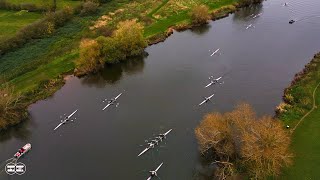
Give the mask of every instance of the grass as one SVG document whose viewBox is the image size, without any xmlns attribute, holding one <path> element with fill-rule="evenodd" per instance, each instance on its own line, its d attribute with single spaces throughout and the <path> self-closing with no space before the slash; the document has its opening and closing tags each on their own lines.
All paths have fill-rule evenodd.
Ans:
<svg viewBox="0 0 320 180">
<path fill-rule="evenodd" d="M 53 79 L 56 78 L 63 73 L 65 73 L 73 70 L 74 68 L 74 62 L 73 64 L 74 59 L 78 58 L 78 53 L 76 50 L 75 52 L 71 52 L 68 54 L 64 56 L 59 57 L 50 62 L 50 63 L 39 66 L 38 68 L 14 79 L 10 83 L 16 84 L 15 88 L 19 90 L 21 92 L 26 92 L 31 91 L 37 88 L 39 84 L 39 82 L 43 82 L 49 79 Z"/>
<path fill-rule="evenodd" d="M 152 17 L 150 18 L 154 18 L 153 15 L 158 11 L 165 5 L 170 1 L 168 0 L 164 0 L 161 4 L 150 12 L 147 16 Z"/>
<path fill-rule="evenodd" d="M 38 6 L 50 5 L 51 2 L 53 2 L 53 0 L 6 0 L 9 2 L 15 4 L 27 3 L 34 4 Z M 81 2 L 82 1 L 70 0 L 57 0 L 57 7 L 58 9 L 62 9 L 63 7 L 68 6 L 74 7 L 80 4 Z"/>
<path fill-rule="evenodd" d="M 153 24 L 149 26 L 146 27 L 145 30 L 144 36 L 147 37 L 147 38 L 157 34 L 160 32 L 164 32 L 165 31 L 170 27 L 179 24 L 177 23 L 186 22 L 191 22 L 191 21 L 188 17 L 188 12 L 184 11 L 185 12 L 181 12 L 181 13 L 174 16 L 171 16 L 165 19 L 159 20 Z"/>
<path fill-rule="evenodd" d="M 27 25 L 34 22 L 39 19 L 43 17 L 44 16 L 40 13 L 28 12 L 21 12 L 4 10 L 0 10 L 0 40 L 3 40 L 10 37 L 14 36 L 14 35 L 18 30 Z"/>
<path fill-rule="evenodd" d="M 317 169 L 320 165 L 320 145 L 319 141 L 320 137 L 320 110 L 316 108 L 316 110 L 309 114 L 299 125 L 295 131 L 293 135 L 292 148 L 295 153 L 294 165 L 288 169 L 284 171 L 283 177 L 287 179 L 316 179 L 320 177 L 320 171 Z M 319 90 L 316 96 L 316 101 L 318 105 L 320 101 L 320 95 Z"/>
<path fill-rule="evenodd" d="M 289 107 L 286 112 L 279 115 L 279 118 L 292 127 L 296 127 L 294 131 L 292 131 L 292 143 L 291 147 L 295 154 L 294 163 L 290 168 L 285 169 L 282 175 L 282 179 L 316 179 L 320 176 L 320 172 L 317 168 L 320 164 L 320 120 L 320 108 L 318 107 L 320 102 L 320 88 L 316 89 L 320 82 L 320 54 L 313 59 L 309 65 L 307 65 L 305 73 L 301 75 L 299 79 L 290 87 L 286 94 L 290 94 L 293 98 L 292 107 Z M 315 107 L 313 110 L 313 99 L 315 102 Z M 311 113 L 302 118 L 307 112 Z M 313 91 L 314 93 L 314 100 L 313 97 Z"/>
</svg>

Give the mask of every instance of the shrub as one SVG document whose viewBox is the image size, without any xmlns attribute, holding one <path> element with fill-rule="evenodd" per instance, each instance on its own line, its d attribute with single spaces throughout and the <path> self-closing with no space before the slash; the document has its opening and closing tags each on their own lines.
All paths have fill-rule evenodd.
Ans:
<svg viewBox="0 0 320 180">
<path fill-rule="evenodd" d="M 46 17 L 33 23 L 26 26 L 19 30 L 15 36 L 4 41 L 0 43 L 0 55 L 8 52 L 20 47 L 30 40 L 32 39 L 36 39 L 44 37 L 48 35 L 52 34 L 55 29 L 62 26 L 73 17 L 73 12 L 72 8 L 68 7 L 67 7 L 62 10 L 54 13 L 47 13 Z"/>
<path fill-rule="evenodd" d="M 135 56 L 141 54 L 147 45 L 143 36 L 143 26 L 135 20 L 128 20 L 121 22 L 117 25 L 117 29 L 114 34 L 114 39 L 118 42 L 122 52 L 127 56 L 125 57 Z"/>
<path fill-rule="evenodd" d="M 85 74 L 92 72 L 94 72 L 104 65 L 104 61 L 101 57 L 100 51 L 101 53 L 100 47 L 96 40 L 92 40 L 84 39 L 86 40 L 82 40 L 80 44 L 80 58 L 75 62 L 77 71 L 76 69 L 78 75 Z"/>
<path fill-rule="evenodd" d="M 285 102 L 292 105 L 294 102 L 294 97 L 288 92 L 286 93 L 285 94 L 283 98 Z"/>
<path fill-rule="evenodd" d="M 281 102 L 276 108 L 276 113 L 279 114 L 289 111 L 287 110 L 293 107 L 292 106 L 284 102 Z"/>
<path fill-rule="evenodd" d="M 281 122 L 270 117 L 257 118 L 251 107 L 247 104 L 240 104 L 231 112 L 223 114 L 217 113 L 213 113 L 206 115 L 200 125 L 194 130 L 199 143 L 200 152 L 204 155 L 209 152 L 213 152 L 214 154 L 213 163 L 217 164 L 219 168 L 215 175 L 221 179 L 224 179 L 234 174 L 234 172 L 243 170 L 251 177 L 255 179 L 262 179 L 271 176 L 279 175 L 281 169 L 291 163 L 292 155 L 289 150 L 290 140 L 290 136 L 283 128 Z"/>
<path fill-rule="evenodd" d="M 108 63 L 112 64 L 131 57 L 139 55 L 143 53 L 144 49 L 147 45 L 144 39 L 143 34 L 143 26 L 135 20 L 128 20 L 119 23 L 116 30 L 114 32 L 111 37 L 107 37 L 101 36 L 94 40 L 86 40 L 81 43 L 80 48 L 80 59 L 76 63 L 76 75 L 81 75 L 96 71 L 103 66 L 104 63 Z"/>
<path fill-rule="evenodd" d="M 26 10 L 30 12 L 40 12 L 45 11 L 45 8 L 41 7 L 38 7 L 37 5 L 30 3 L 25 3 L 17 4 L 11 3 L 6 0 L 0 0 L 0 9 L 12 10 L 17 11 Z"/>
<path fill-rule="evenodd" d="M 0 92 L 0 129 L 3 129 L 10 125 L 14 125 L 26 118 L 28 114 L 26 110 L 25 106 L 22 102 L 22 97 L 23 96 L 12 93 L 14 92 L 14 88 L 5 85 L 1 87 Z"/>
<path fill-rule="evenodd" d="M 97 34 L 107 37 L 113 36 L 112 35 L 112 34 L 114 30 L 112 27 L 108 26 L 103 26 L 96 28 L 96 30 Z"/>
<path fill-rule="evenodd" d="M 125 59 L 126 57 L 126 56 L 122 51 L 122 47 L 121 49 L 120 44 L 115 38 L 109 37 L 103 37 L 101 36 L 97 38 L 98 43 L 101 45 L 101 52 L 104 59 L 106 63 L 113 64 Z"/>
<path fill-rule="evenodd" d="M 210 18 L 209 14 L 209 10 L 207 6 L 203 5 L 199 5 L 194 7 L 193 8 L 191 12 L 191 18 L 193 23 L 196 24 L 201 24 L 206 23 L 209 18 Z"/>
<path fill-rule="evenodd" d="M 99 6 L 99 3 L 97 3 L 90 1 L 86 1 L 88 2 L 84 2 L 82 5 L 82 10 L 80 11 L 80 15 L 87 15 L 96 13 L 97 10 Z"/>
</svg>

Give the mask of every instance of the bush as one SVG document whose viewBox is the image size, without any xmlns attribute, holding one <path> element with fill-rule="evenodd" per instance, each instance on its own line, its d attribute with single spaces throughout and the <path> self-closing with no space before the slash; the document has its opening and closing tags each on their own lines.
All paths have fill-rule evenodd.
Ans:
<svg viewBox="0 0 320 180">
<path fill-rule="evenodd" d="M 198 140 L 201 153 L 205 155 L 206 153 L 210 152 L 214 153 L 213 163 L 217 164 L 219 168 L 215 175 L 221 179 L 224 179 L 233 175 L 235 172 L 243 170 L 251 177 L 255 179 L 262 179 L 271 176 L 279 175 L 281 169 L 289 165 L 292 159 L 292 154 L 289 152 L 290 138 L 289 134 L 284 130 L 281 122 L 270 117 L 257 118 L 251 107 L 247 104 L 242 104 L 237 106 L 237 108 L 231 112 L 223 114 L 217 113 L 213 113 L 206 115 L 200 125 L 195 129 L 195 133 Z"/>
<path fill-rule="evenodd" d="M 92 40 L 84 39 L 86 40 L 82 40 L 80 44 L 80 57 L 78 61 L 76 61 L 76 68 L 81 72 L 87 73 L 96 71 L 100 67 L 104 65 L 104 62 L 101 58 L 101 54 L 100 45 L 98 44 L 96 40 Z"/>
<path fill-rule="evenodd" d="M 86 40 L 81 41 L 80 46 L 80 58 L 76 61 L 75 66 L 76 64 L 76 71 L 78 75 L 86 74 L 88 73 L 97 71 L 100 68 L 104 66 L 104 62 L 101 56 L 100 52 L 101 52 L 99 44 L 94 40 L 90 40 L 86 39 Z"/>
<path fill-rule="evenodd" d="M 14 88 L 5 85 L 1 87 L 0 92 L 0 129 L 3 129 L 7 127 L 7 126 L 14 125 L 18 123 L 22 120 L 26 118 L 28 114 L 25 106 L 22 102 L 22 97 L 23 96 L 12 93 L 14 92 Z"/>
<path fill-rule="evenodd" d="M 97 10 L 99 6 L 99 3 L 97 3 L 90 1 L 86 1 L 88 2 L 84 2 L 82 5 L 82 10 L 80 11 L 80 15 L 87 15 L 96 13 Z"/>
<path fill-rule="evenodd" d="M 110 64 L 117 63 L 130 57 L 137 56 L 143 53 L 144 49 L 147 45 L 144 39 L 143 34 L 143 26 L 135 20 L 128 20 L 119 23 L 116 30 L 114 32 L 110 37 L 101 36 L 93 40 L 86 40 L 81 43 L 80 48 L 80 59 L 76 63 L 77 68 L 75 71 L 76 75 L 81 75 L 96 71 L 104 65 L 105 62 Z"/>
<path fill-rule="evenodd" d="M 0 0 L 0 9 L 11 10 L 17 11 L 26 10 L 30 12 L 41 12 L 45 11 L 45 8 L 36 6 L 35 4 L 29 3 L 25 3 L 17 4 L 11 3 L 6 0 Z"/>
<path fill-rule="evenodd" d="M 209 18 L 210 20 L 209 11 L 209 10 L 207 6 L 203 5 L 199 5 L 194 7 L 193 8 L 191 12 L 191 18 L 193 23 L 196 24 L 201 24 L 206 23 Z"/>
<path fill-rule="evenodd" d="M 99 37 L 98 40 L 99 44 L 101 44 L 102 48 L 102 53 L 107 63 L 115 63 L 125 59 L 129 57 L 140 55 L 144 50 L 147 44 L 143 36 L 143 26 L 135 20 L 128 20 L 121 22 L 117 25 L 117 29 L 116 29 L 111 37 Z"/>
<path fill-rule="evenodd" d="M 120 45 L 122 51 L 127 57 L 134 56 L 141 54 L 147 45 L 143 36 L 143 26 L 135 20 L 128 20 L 121 22 L 117 25 L 117 29 L 114 34 L 114 35 L 115 40 L 119 43 L 119 47 Z"/>
<path fill-rule="evenodd" d="M 105 37 L 101 36 L 97 38 L 98 43 L 101 45 L 101 53 L 106 63 L 113 64 L 113 63 L 117 63 L 120 61 L 125 59 L 126 58 L 126 54 L 124 53 L 123 52 L 119 42 L 114 38 L 112 37 Z"/>
<path fill-rule="evenodd" d="M 36 39 L 44 37 L 53 33 L 54 30 L 62 26 L 73 17 L 73 12 L 72 8 L 68 7 L 67 7 L 62 10 L 54 13 L 47 13 L 46 17 L 33 23 L 26 26 L 19 30 L 15 36 L 4 41 L 0 43 L 0 55 L 8 52 L 20 47 L 32 39 Z"/>
</svg>

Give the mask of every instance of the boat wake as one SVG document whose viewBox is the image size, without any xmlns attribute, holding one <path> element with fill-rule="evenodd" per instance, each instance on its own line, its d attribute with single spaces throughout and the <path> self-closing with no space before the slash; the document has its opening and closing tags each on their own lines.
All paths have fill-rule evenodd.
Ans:
<svg viewBox="0 0 320 180">
<path fill-rule="evenodd" d="M 17 163 L 17 159 L 15 158 L 11 158 L 5 161 L 0 162 L 0 175 L 1 175 L 5 172 L 5 168 L 6 164 L 11 163 Z"/>
</svg>

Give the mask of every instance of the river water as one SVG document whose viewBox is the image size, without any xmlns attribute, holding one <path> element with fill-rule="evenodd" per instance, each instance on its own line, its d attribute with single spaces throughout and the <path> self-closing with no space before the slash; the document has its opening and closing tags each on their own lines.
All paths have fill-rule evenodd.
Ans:
<svg viewBox="0 0 320 180">
<path fill-rule="evenodd" d="M 230 110 L 238 103 L 244 101 L 253 105 L 259 115 L 273 115 L 275 107 L 280 103 L 284 88 L 288 86 L 296 72 L 300 71 L 304 66 L 320 48 L 320 0 L 288 1 L 288 7 L 281 6 L 285 1 L 270 0 L 259 6 L 244 9 L 228 17 L 195 29 L 173 34 L 164 42 L 147 48 L 148 56 L 106 68 L 97 75 L 81 78 L 69 77 L 65 86 L 51 97 L 30 106 L 31 120 L 25 122 L 0 136 L 0 160 L 3 161 L 11 157 L 18 149 L 28 142 L 32 143 L 32 150 L 21 160 L 27 167 L 27 172 L 23 175 L 8 176 L 2 171 L 0 179 L 47 180 L 66 180 L 73 179 L 82 180 L 93 179 L 124 180 L 147 179 L 149 170 L 155 169 L 161 162 L 165 162 L 158 173 L 161 179 L 176 180 L 201 179 L 208 169 L 201 162 L 194 133 L 194 129 L 205 114 L 212 111 L 224 112 Z M 166 140 L 157 147 L 138 158 L 137 156 L 143 148 L 144 141 L 172 128 L 173 130 Z M 58 123 L 61 115 L 72 112 L 79 108 L 75 122 L 61 127 L 55 133 L 53 129 Z M 110 98 L 124 91 L 124 94 L 119 98 L 119 108 L 111 107 L 102 112 L 104 98 Z M 224 84 L 204 89 L 210 75 L 223 76 Z M 209 103 L 200 108 L 196 105 L 214 92 L 213 104 Z M 210 56 L 211 52 L 220 48 L 221 55 Z M 299 21 L 291 25 L 287 22 L 293 18 Z M 263 13 L 254 20 L 251 15 Z M 246 29 L 249 24 L 253 24 L 254 28 Z"/>
</svg>

